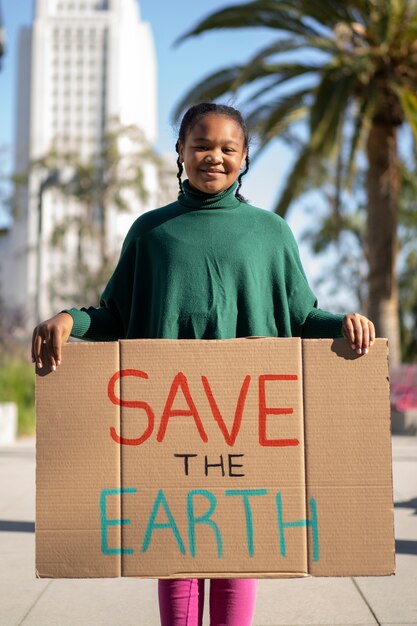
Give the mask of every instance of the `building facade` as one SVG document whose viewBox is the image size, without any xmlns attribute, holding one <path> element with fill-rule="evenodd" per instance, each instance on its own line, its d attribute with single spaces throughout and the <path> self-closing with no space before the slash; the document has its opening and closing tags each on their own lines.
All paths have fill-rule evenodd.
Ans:
<svg viewBox="0 0 417 626">
<path fill-rule="evenodd" d="M 117 120 L 121 127 L 134 125 L 142 129 L 146 141 L 153 145 L 156 137 L 156 66 L 152 35 L 149 25 L 140 20 L 138 0 L 35 0 L 33 25 L 21 31 L 19 41 L 15 147 L 15 173 L 27 172 L 30 164 L 53 151 L 60 154 L 76 154 L 78 160 L 87 162 L 100 152 L 110 120 Z M 0 287 L 3 300 L 11 306 L 26 310 L 28 324 L 47 318 L 64 302 L 52 295 L 60 291 L 52 286 L 70 280 L 77 289 L 77 277 L 69 277 L 68 268 L 76 253 L 77 239 L 70 227 L 60 246 L 51 246 L 51 237 L 60 224 L 76 222 L 77 212 L 84 210 L 75 200 L 57 191 L 57 179 L 72 173 L 45 169 L 32 170 L 26 183 L 20 185 L 16 197 L 16 217 L 9 235 L 2 240 Z M 155 169 L 150 165 L 145 167 L 145 184 L 151 194 L 148 206 L 132 197 L 132 212 L 123 215 L 111 210 L 108 218 L 109 236 L 107 244 L 112 249 L 117 249 L 128 227 L 138 214 L 152 206 L 152 193 L 156 186 Z M 128 152 L 133 147 L 122 143 L 120 147 Z"/>
</svg>

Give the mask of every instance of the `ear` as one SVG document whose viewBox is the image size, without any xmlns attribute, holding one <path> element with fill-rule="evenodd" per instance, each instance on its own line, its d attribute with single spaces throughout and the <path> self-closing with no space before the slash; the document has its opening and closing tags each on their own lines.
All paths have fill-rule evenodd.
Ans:
<svg viewBox="0 0 417 626">
<path fill-rule="evenodd" d="M 247 152 L 246 148 L 243 152 L 243 155 L 240 167 L 240 169 L 242 169 L 245 163 L 245 161 L 247 156 Z"/>
<path fill-rule="evenodd" d="M 179 139 L 178 141 L 178 153 L 180 161 L 182 164 L 184 161 L 184 155 L 183 157 L 184 148 L 183 144 Z"/>
</svg>

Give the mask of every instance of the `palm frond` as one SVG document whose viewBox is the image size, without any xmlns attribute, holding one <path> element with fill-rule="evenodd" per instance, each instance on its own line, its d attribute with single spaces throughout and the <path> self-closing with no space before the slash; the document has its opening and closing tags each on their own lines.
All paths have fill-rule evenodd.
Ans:
<svg viewBox="0 0 417 626">
<path fill-rule="evenodd" d="M 312 151 L 324 155 L 328 155 L 331 151 L 336 143 L 340 126 L 344 117 L 344 113 L 350 102 L 357 82 L 357 78 L 354 73 L 347 71 L 345 66 L 339 67 L 330 67 L 325 72 L 318 88 L 315 100 L 311 108 L 310 121 L 310 144 Z"/>
<path fill-rule="evenodd" d="M 281 2 L 277 0 L 255 0 L 248 3 L 226 7 L 208 16 L 199 22 L 191 29 L 179 37 L 173 44 L 177 45 L 190 38 L 211 30 L 224 29 L 264 27 L 289 32 L 302 36 L 315 35 L 320 34 L 313 25 L 304 21 L 302 15 L 293 2 Z"/>
<path fill-rule="evenodd" d="M 247 124 L 251 133 L 256 134 L 259 138 L 259 144 L 256 153 L 257 158 L 265 147 L 275 138 L 279 138 L 286 132 L 288 128 L 306 117 L 308 110 L 304 103 L 304 98 L 309 95 L 310 90 L 304 90 L 287 96 L 282 98 L 278 101 L 256 109 L 251 112 L 247 117 Z"/>
<path fill-rule="evenodd" d="M 268 90 L 272 87 L 277 87 L 287 82 L 308 74 L 316 74 L 321 68 L 317 64 L 292 63 L 258 64 L 254 62 L 247 65 L 243 68 L 241 74 L 237 76 L 236 80 L 232 86 L 233 91 L 237 91 L 241 86 L 246 85 L 252 82 L 270 79 L 267 84 Z M 255 93 L 253 97 L 258 98 L 262 90 Z"/>
<path fill-rule="evenodd" d="M 305 146 L 301 152 L 291 172 L 287 178 L 285 187 L 274 207 L 274 212 L 284 217 L 292 201 L 299 196 L 304 189 L 304 183 L 307 177 L 307 171 L 311 161 L 312 155 L 308 146 Z"/>
<path fill-rule="evenodd" d="M 407 121 L 411 129 L 413 134 L 414 140 L 417 144 L 417 96 L 415 92 L 409 89 L 399 85 L 392 85 L 391 87 L 398 97 L 400 101 Z"/>
<path fill-rule="evenodd" d="M 386 21 L 386 31 L 384 34 L 384 40 L 390 44 L 396 39 L 401 36 L 402 27 L 404 23 L 404 19 L 406 12 L 408 3 L 404 2 L 404 0 L 387 0 L 385 6 L 387 16 Z"/>
<path fill-rule="evenodd" d="M 174 121 L 178 120 L 185 108 L 199 101 L 214 100 L 220 96 L 230 91 L 238 78 L 242 70 L 242 66 L 232 66 L 221 70 L 204 78 L 196 84 L 187 92 L 176 106 L 171 117 Z"/>
<path fill-rule="evenodd" d="M 338 50 L 333 39 L 320 36 L 298 37 L 291 36 L 293 37 L 279 39 L 261 49 L 252 57 L 248 60 L 248 65 L 260 64 L 262 62 L 271 57 L 288 52 L 299 51 L 301 48 L 306 51 L 309 49 L 316 51 L 321 51 L 325 53 L 336 53 Z"/>
<path fill-rule="evenodd" d="M 249 60 L 249 64 L 259 63 L 263 61 L 267 58 L 275 55 L 298 50 L 301 46 L 304 47 L 305 43 L 305 39 L 292 36 L 287 38 L 281 38 L 261 49 Z"/>
<path fill-rule="evenodd" d="M 349 22 L 352 18 L 352 13 L 349 6 L 349 3 L 339 2 L 334 2 L 334 0 L 300 0 L 299 2 L 293 3 L 299 6 L 299 14 L 304 15 L 329 28 L 333 28 L 338 22 Z"/>
<path fill-rule="evenodd" d="M 346 181 L 347 187 L 351 185 L 354 173 L 354 166 L 357 153 L 363 141 L 363 136 L 373 112 L 375 104 L 374 101 L 374 94 L 373 90 L 368 90 L 367 94 L 365 94 L 361 102 L 356 115 L 353 121 L 353 130 L 352 137 L 349 143 L 349 153 L 347 161 L 346 174 Z"/>
<path fill-rule="evenodd" d="M 197 102 L 214 100 L 228 93 L 236 93 L 240 87 L 249 85 L 257 81 L 270 81 L 262 87 L 263 92 L 305 74 L 317 72 L 317 65 L 304 65 L 299 63 L 281 64 L 276 64 L 254 64 L 247 66 L 233 66 L 219 71 L 204 78 L 190 89 L 176 106 L 172 115 L 173 121 L 177 121 L 185 108 Z"/>
<path fill-rule="evenodd" d="M 276 75 L 272 75 L 266 79 L 262 81 L 262 86 L 257 90 L 251 93 L 248 100 L 254 106 L 256 101 L 275 89 L 289 82 L 297 79 L 301 77 L 310 75 L 314 80 L 314 85 L 318 80 L 317 76 L 321 68 L 315 65 L 306 66 L 308 65 L 299 64 L 285 65 L 283 64 L 279 66 L 279 71 Z M 292 87 L 293 92 L 301 87 Z"/>
</svg>

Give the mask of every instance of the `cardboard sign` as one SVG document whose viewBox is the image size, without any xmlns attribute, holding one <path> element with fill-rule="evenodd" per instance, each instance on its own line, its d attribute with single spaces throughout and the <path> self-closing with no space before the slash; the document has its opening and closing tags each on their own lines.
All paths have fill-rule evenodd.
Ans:
<svg viewBox="0 0 417 626">
<path fill-rule="evenodd" d="M 36 568 L 39 577 L 263 577 L 387 575 L 394 573 L 394 551 L 389 389 L 386 340 L 378 339 L 368 355 L 358 356 L 344 340 L 317 340 L 256 338 L 224 340 L 135 340 L 106 343 L 75 343 L 64 346 L 63 363 L 55 373 L 37 371 L 37 479 Z"/>
</svg>

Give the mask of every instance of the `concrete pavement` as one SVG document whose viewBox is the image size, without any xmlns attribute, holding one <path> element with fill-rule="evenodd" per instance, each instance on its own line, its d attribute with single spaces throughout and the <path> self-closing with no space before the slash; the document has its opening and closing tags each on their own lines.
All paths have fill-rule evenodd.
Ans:
<svg viewBox="0 0 417 626">
<path fill-rule="evenodd" d="M 0 448 L 0 626 L 159 626 L 155 580 L 134 579 L 52 580 L 36 580 L 34 573 L 35 448 L 33 440 L 20 440 L 15 446 Z M 393 463 L 397 564 L 397 575 L 392 577 L 273 580 L 260 580 L 254 626 L 373 626 L 377 624 L 385 626 L 406 626 L 417 625 L 417 437 L 393 436 Z M 206 614 L 204 625 L 209 624 Z"/>
</svg>

